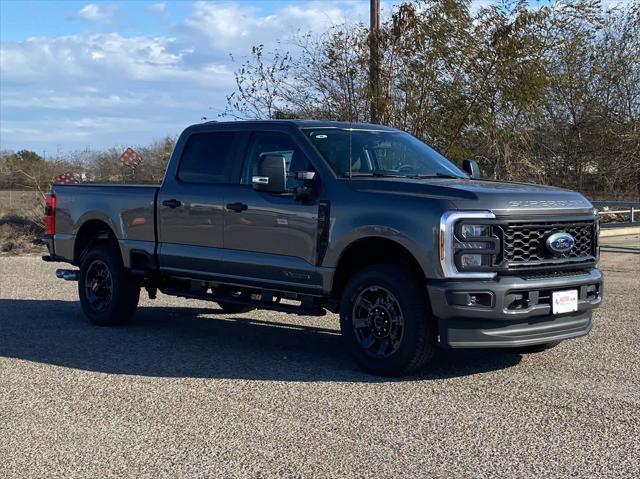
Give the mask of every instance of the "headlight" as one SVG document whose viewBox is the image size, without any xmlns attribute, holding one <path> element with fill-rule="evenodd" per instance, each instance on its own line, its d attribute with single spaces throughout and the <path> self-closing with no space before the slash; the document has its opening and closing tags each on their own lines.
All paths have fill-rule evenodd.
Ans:
<svg viewBox="0 0 640 479">
<path fill-rule="evenodd" d="M 489 225 L 469 224 L 463 224 L 460 229 L 461 236 L 466 239 L 480 237 L 489 237 L 491 233 L 490 232 L 491 229 Z"/>
<path fill-rule="evenodd" d="M 486 221 L 496 219 L 492 212 L 471 212 L 455 211 L 446 213 L 441 217 L 440 228 L 440 260 L 444 276 L 455 278 L 493 278 L 496 274 L 492 269 L 494 256 L 499 253 L 499 240 L 493 234 L 492 225 Z"/>
</svg>

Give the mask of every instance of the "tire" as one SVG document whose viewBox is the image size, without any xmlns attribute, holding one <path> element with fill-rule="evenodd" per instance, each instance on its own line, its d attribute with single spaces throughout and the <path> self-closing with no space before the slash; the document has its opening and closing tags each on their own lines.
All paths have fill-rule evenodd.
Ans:
<svg viewBox="0 0 640 479">
<path fill-rule="evenodd" d="M 390 376 L 406 375 L 421 369 L 433 356 L 436 346 L 436 325 L 430 313 L 426 288 L 420 277 L 404 267 L 396 264 L 382 264 L 367 267 L 356 273 L 348 283 L 342 295 L 340 307 L 340 322 L 342 334 L 355 361 L 364 370 L 375 375 Z"/>
<path fill-rule="evenodd" d="M 539 344 L 517 348 L 516 351 L 522 354 L 533 354 L 543 352 L 547 350 L 551 349 L 557 346 L 561 341 L 555 341 L 553 342 Z"/>
<path fill-rule="evenodd" d="M 98 245 L 91 248 L 82 258 L 80 266 L 80 274 L 78 284 L 81 307 L 86 317 L 94 324 L 100 326 L 114 326 L 122 324 L 133 316 L 138 304 L 140 292 L 140 284 L 128 276 L 124 268 L 119 251 L 113 245 Z"/>
<path fill-rule="evenodd" d="M 246 313 L 254 310 L 255 308 L 234 304 L 223 302 L 217 302 L 217 303 L 224 313 L 229 314 L 237 314 Z"/>
</svg>

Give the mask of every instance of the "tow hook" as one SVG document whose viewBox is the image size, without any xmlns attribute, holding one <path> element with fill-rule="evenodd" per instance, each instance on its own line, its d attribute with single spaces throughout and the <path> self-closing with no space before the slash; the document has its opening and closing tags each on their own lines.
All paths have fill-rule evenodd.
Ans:
<svg viewBox="0 0 640 479">
<path fill-rule="evenodd" d="M 63 279 L 67 281 L 76 281 L 78 280 L 78 276 L 79 270 L 57 269 L 56 271 L 56 277 L 60 279 Z"/>
</svg>

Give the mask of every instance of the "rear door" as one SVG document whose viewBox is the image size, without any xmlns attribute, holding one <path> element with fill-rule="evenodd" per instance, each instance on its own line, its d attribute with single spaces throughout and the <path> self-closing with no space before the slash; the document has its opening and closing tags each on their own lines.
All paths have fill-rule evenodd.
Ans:
<svg viewBox="0 0 640 479">
<path fill-rule="evenodd" d="M 158 232 L 160 269 L 165 272 L 193 276 L 208 276 L 220 274 L 224 268 L 221 261 L 223 244 L 224 212 L 223 208 L 225 187 L 231 183 L 237 183 L 249 133 L 237 130 L 224 129 L 207 131 L 195 130 L 184 139 L 178 165 L 168 171 L 158 198 Z"/>
</svg>

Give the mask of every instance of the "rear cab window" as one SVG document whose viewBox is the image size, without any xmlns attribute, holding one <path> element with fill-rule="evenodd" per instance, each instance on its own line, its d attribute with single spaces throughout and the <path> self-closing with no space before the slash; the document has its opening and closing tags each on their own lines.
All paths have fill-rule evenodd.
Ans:
<svg viewBox="0 0 640 479">
<path fill-rule="evenodd" d="M 241 166 L 238 155 L 241 145 L 246 145 L 246 135 L 241 132 L 233 131 L 216 131 L 212 132 L 193 133 L 188 139 L 181 157 L 176 177 L 181 181 L 186 183 L 209 184 L 227 184 L 236 182 Z"/>
</svg>

